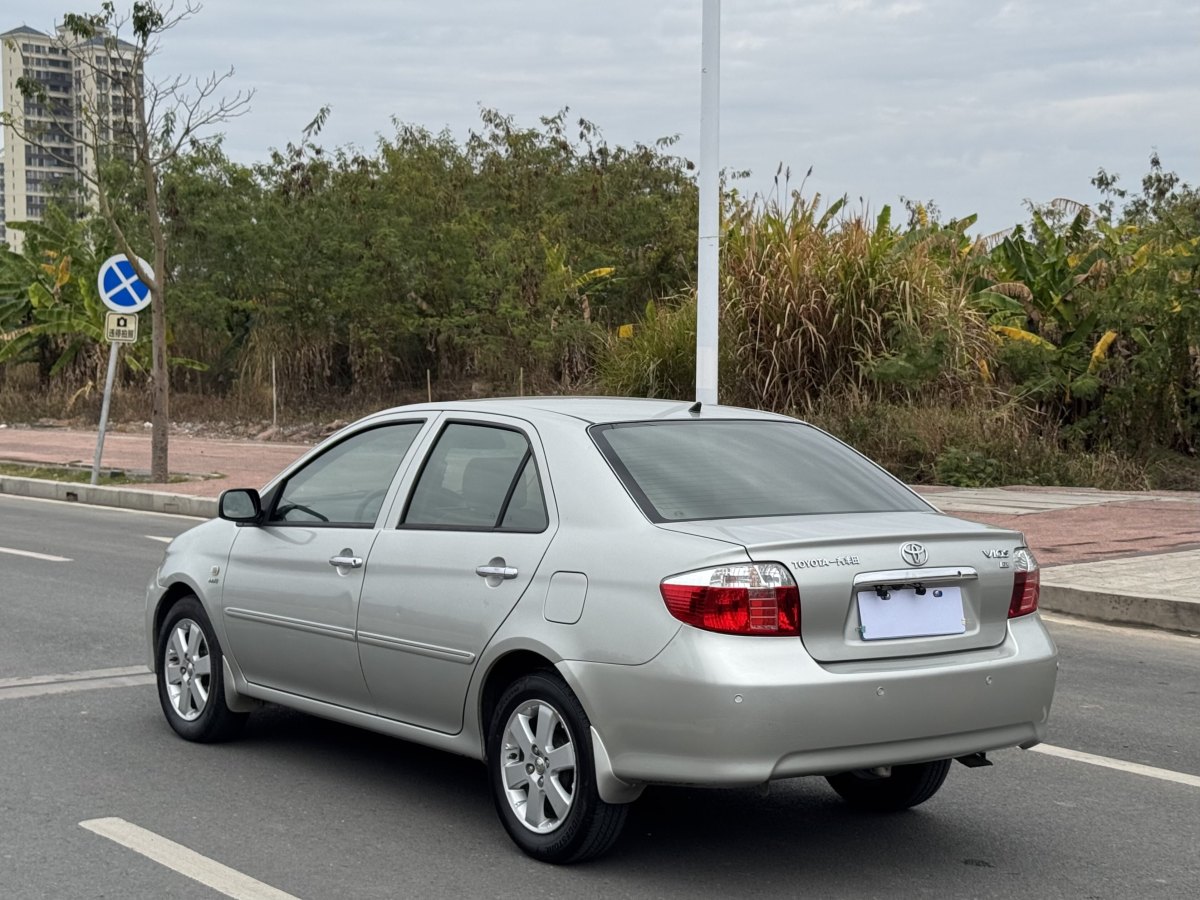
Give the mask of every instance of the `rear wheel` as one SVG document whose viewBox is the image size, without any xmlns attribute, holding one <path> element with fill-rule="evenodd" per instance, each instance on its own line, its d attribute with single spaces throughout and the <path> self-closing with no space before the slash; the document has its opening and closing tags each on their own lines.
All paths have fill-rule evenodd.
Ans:
<svg viewBox="0 0 1200 900">
<path fill-rule="evenodd" d="M 502 695 L 490 721 L 487 741 L 489 778 L 497 811 L 512 840 L 527 854 L 544 862 L 576 863 L 602 854 L 615 843 L 626 820 L 627 806 L 606 803 L 598 796 L 590 736 L 590 723 L 579 701 L 554 673 L 538 672 L 516 679 Z"/>
<path fill-rule="evenodd" d="M 159 631 L 157 643 L 157 683 L 160 702 L 167 721 L 178 734 L 188 740 L 200 742 L 214 742 L 226 740 L 236 735 L 244 724 L 248 714 L 232 712 L 226 705 L 224 691 L 223 656 L 208 616 L 197 598 L 190 595 L 179 600 L 169 611 Z"/>
<path fill-rule="evenodd" d="M 882 777 L 870 770 L 846 772 L 827 777 L 828 783 L 842 798 L 856 808 L 880 812 L 899 811 L 919 805 L 934 795 L 942 785 L 947 775 L 951 761 L 947 759 L 917 764 L 892 766 L 890 775 Z"/>
</svg>

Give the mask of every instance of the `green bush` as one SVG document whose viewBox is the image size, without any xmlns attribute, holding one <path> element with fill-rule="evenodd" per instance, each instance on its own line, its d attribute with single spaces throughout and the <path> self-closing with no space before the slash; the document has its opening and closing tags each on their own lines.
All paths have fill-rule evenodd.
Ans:
<svg viewBox="0 0 1200 900">
<path fill-rule="evenodd" d="M 822 400 L 806 418 L 850 444 L 908 483 L 980 487 L 1018 484 L 1037 485 L 1088 486 L 1118 490 L 1144 489 L 1153 486 L 1142 462 L 1108 451 L 1087 451 L 1058 432 L 1053 423 L 1013 404 L 987 406 L 979 402 L 968 404 L 922 403 L 911 405 L 847 397 Z"/>
<path fill-rule="evenodd" d="M 599 352 L 597 371 L 601 392 L 612 395 L 678 399 L 694 397 L 695 371 L 696 311 L 694 298 L 686 298 L 676 305 L 649 302 L 640 321 L 632 324 L 632 333 L 622 338 L 619 329 L 608 334 Z"/>
</svg>

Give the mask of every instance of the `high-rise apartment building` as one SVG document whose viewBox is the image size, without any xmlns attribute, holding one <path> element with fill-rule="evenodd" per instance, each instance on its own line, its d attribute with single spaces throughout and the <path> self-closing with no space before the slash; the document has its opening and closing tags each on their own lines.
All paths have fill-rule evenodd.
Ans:
<svg viewBox="0 0 1200 900">
<path fill-rule="evenodd" d="M 76 167 L 94 175 L 99 155 L 120 147 L 119 133 L 134 127 L 134 102 L 126 77 L 135 47 L 122 41 L 114 44 L 104 35 L 81 41 L 61 27 L 52 36 L 23 25 L 0 35 L 0 94 L 4 109 L 19 126 L 3 128 L 1 239 L 5 239 L 4 221 L 40 221 L 51 198 L 64 190 L 91 206 L 94 202 L 94 188 L 78 177 Z M 25 97 L 17 84 L 22 77 L 34 79 L 45 88 L 44 98 Z M 7 228 L 7 241 L 14 250 L 20 250 L 22 233 Z"/>
</svg>

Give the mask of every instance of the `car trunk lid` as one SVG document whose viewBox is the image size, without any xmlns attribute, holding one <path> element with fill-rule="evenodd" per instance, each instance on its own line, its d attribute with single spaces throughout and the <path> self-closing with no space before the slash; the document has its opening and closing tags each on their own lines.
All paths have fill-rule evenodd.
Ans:
<svg viewBox="0 0 1200 900">
<path fill-rule="evenodd" d="M 992 647 L 1004 640 L 1013 584 L 1012 553 L 1025 543 L 1020 533 L 956 519 L 939 513 L 908 511 L 681 522 L 659 525 L 670 530 L 740 543 L 753 561 L 784 563 L 794 576 L 800 592 L 801 639 L 812 658 L 824 662 L 895 658 Z"/>
</svg>

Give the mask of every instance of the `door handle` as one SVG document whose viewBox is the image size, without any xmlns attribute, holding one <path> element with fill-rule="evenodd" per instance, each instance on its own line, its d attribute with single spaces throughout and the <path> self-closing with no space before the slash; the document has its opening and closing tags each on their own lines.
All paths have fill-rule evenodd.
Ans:
<svg viewBox="0 0 1200 900">
<path fill-rule="evenodd" d="M 360 557 L 345 555 L 335 555 L 329 559 L 329 564 L 338 568 L 360 568 L 363 564 L 363 559 Z"/>
<path fill-rule="evenodd" d="M 490 565 L 482 565 L 475 568 L 476 574 L 481 577 L 496 577 L 507 580 L 514 579 L 518 576 L 518 569 L 510 566 Z"/>
</svg>

